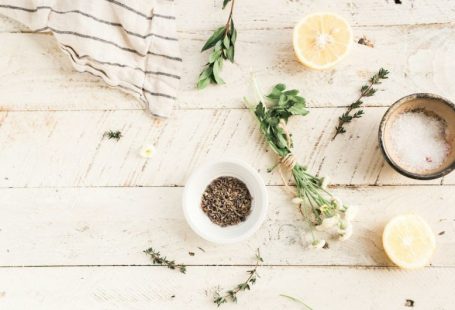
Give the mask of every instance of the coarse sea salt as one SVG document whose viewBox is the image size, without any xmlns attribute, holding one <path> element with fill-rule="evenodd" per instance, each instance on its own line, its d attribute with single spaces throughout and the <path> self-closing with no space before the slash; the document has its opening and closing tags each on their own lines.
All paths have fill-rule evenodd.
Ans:
<svg viewBox="0 0 455 310">
<path fill-rule="evenodd" d="M 446 123 L 437 116 L 420 110 L 414 111 L 405 112 L 397 116 L 393 121 L 390 128 L 392 146 L 398 161 L 402 164 L 415 171 L 422 171 L 436 169 L 443 163 L 450 151 L 450 146 L 446 140 Z"/>
</svg>

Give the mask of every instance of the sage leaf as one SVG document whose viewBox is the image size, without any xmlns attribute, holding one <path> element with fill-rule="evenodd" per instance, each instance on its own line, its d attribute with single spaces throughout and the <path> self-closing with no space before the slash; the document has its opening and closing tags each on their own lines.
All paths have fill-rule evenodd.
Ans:
<svg viewBox="0 0 455 310">
<path fill-rule="evenodd" d="M 219 27 L 212 35 L 207 41 L 203 47 L 201 51 L 202 52 L 210 48 L 214 47 L 217 42 L 221 40 L 225 31 L 225 27 Z"/>
</svg>

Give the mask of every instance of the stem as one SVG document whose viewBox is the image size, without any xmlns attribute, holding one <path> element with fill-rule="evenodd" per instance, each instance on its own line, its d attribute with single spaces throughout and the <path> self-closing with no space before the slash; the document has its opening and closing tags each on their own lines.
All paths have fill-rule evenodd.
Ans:
<svg viewBox="0 0 455 310">
<path fill-rule="evenodd" d="M 232 18 L 233 16 L 233 11 L 235 3 L 235 0 L 231 0 L 230 12 L 228 18 L 225 28 L 225 35 L 229 32 Z"/>
<path fill-rule="evenodd" d="M 370 90 L 373 86 L 375 84 L 371 81 L 368 82 L 370 83 L 367 89 L 362 92 L 356 101 L 354 101 L 354 103 L 360 101 Z M 332 141 L 335 139 L 338 134 L 340 134 L 343 127 L 343 126 L 346 122 L 342 120 L 339 120 L 338 126 L 336 131 L 333 137 L 332 136 Z M 348 115 L 354 109 L 352 103 L 347 109 L 346 115 L 347 113 Z"/>
<path fill-rule="evenodd" d="M 279 296 L 287 298 L 295 302 L 301 303 L 303 305 L 308 309 L 310 310 L 314 310 L 313 309 L 303 302 L 301 299 L 293 297 L 288 295 L 282 294 L 279 295 Z"/>
</svg>

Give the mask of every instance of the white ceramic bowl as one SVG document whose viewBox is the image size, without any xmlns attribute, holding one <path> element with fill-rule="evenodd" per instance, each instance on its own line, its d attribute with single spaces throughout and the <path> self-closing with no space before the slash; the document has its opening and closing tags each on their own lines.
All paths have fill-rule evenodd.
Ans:
<svg viewBox="0 0 455 310">
<path fill-rule="evenodd" d="M 237 160 L 226 159 L 208 163 L 197 169 L 189 178 L 185 186 L 183 196 L 183 209 L 186 220 L 195 233 L 207 240 L 216 243 L 234 243 L 245 239 L 251 236 L 260 226 L 266 217 L 268 208 L 268 199 L 265 185 L 259 174 L 250 166 L 244 162 Z M 252 197 L 252 208 L 251 212 L 244 222 L 231 226 L 221 227 L 213 223 L 203 211 L 201 207 L 201 197 L 207 186 L 215 179 L 222 176 L 229 176 L 237 178 L 245 183 Z"/>
</svg>

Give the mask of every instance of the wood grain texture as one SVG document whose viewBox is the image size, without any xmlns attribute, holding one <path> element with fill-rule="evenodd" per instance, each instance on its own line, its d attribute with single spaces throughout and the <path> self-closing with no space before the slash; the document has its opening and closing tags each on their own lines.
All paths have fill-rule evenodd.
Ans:
<svg viewBox="0 0 455 310">
<path fill-rule="evenodd" d="M 329 239 L 329 250 L 306 250 L 306 243 L 302 238 L 303 222 L 298 211 L 290 202 L 290 198 L 283 187 L 268 187 L 270 199 L 268 217 L 257 233 L 250 239 L 238 244 L 219 246 L 205 241 L 192 232 L 185 220 L 181 208 L 182 188 L 155 187 L 149 188 L 1 189 L 2 205 L 0 209 L 0 218 L 9 220 L 0 223 L 1 266 L 116 265 L 144 265 L 152 263 L 142 251 L 151 246 L 179 262 L 191 265 L 238 265 L 249 264 L 256 248 L 260 247 L 267 265 L 302 265 L 391 266 L 382 247 L 382 231 L 386 222 L 395 215 L 410 212 L 422 215 L 430 224 L 436 236 L 438 247 L 432 262 L 433 266 L 455 266 L 455 202 L 454 187 L 425 186 L 381 187 L 335 189 L 335 193 L 347 203 L 359 205 L 360 212 L 354 224 L 354 236 L 344 243 Z M 188 252 L 195 252 L 193 257 Z"/>
<path fill-rule="evenodd" d="M 276 159 L 265 143 L 253 115 L 248 110 L 187 110 L 176 111 L 172 119 L 165 121 L 151 118 L 141 111 L 0 112 L 0 187 L 144 186 L 161 186 L 184 185 L 189 174 L 202 163 L 222 157 L 239 157 L 259 170 L 266 183 L 272 185 L 283 185 L 278 173 L 267 173 L 266 169 L 272 166 Z M 312 109 L 308 117 L 294 118 L 290 123 L 290 130 L 294 135 L 295 153 L 299 160 L 308 166 L 309 170 L 322 176 L 330 176 L 333 184 L 375 185 L 400 184 L 439 184 L 441 180 L 423 182 L 406 178 L 393 171 L 385 162 L 378 146 L 377 128 L 385 108 L 368 108 L 364 117 L 349 125 L 347 134 L 331 141 L 337 118 L 343 109 Z M 154 158 L 147 160 L 139 157 L 139 150 L 146 144 L 155 144 L 158 151 Z M 109 130 L 120 130 L 124 136 L 119 142 L 103 138 L 103 133 Z M 443 184 L 453 184 L 453 179 L 447 178 Z"/>
<path fill-rule="evenodd" d="M 455 86 L 450 81 L 455 68 L 455 23 L 446 25 L 374 27 L 354 27 L 355 40 L 365 35 L 375 43 L 374 49 L 355 43 L 351 54 L 333 70 L 313 71 L 306 69 L 296 61 L 291 44 L 292 29 L 239 30 L 239 39 L 235 64 L 226 63 L 223 74 L 227 84 L 199 91 L 195 89 L 196 80 L 208 56 L 199 52 L 209 33 L 205 31 L 188 31 L 180 33 L 184 65 L 184 72 L 181 84 L 181 92 L 175 109 L 244 108 L 243 97 L 251 94 L 251 73 L 255 74 L 265 93 L 276 83 L 284 82 L 290 87 L 300 89 L 310 105 L 316 107 L 337 107 L 349 105 L 358 95 L 359 89 L 380 66 L 391 70 L 390 79 L 380 86 L 376 96 L 365 101 L 368 106 L 388 106 L 401 97 L 416 92 L 433 92 L 455 101 Z M 11 110 L 96 110 L 119 109 L 143 109 L 142 105 L 131 97 L 109 87 L 92 75 L 76 73 L 66 56 L 61 52 L 52 36 L 41 34 L 2 33 L 0 51 L 2 57 L 0 61 L 0 109 Z"/>
<path fill-rule="evenodd" d="M 442 0 L 438 1 L 424 0 L 402 1 L 402 4 L 397 4 L 392 0 L 366 0 L 361 2 L 349 0 L 339 0 L 335 2 L 331 0 L 308 1 L 296 0 L 276 0 L 272 2 L 265 2 L 247 1 L 238 3 L 235 11 L 236 23 L 241 28 L 247 29 L 280 28 L 292 26 L 305 15 L 309 13 L 321 11 L 329 11 L 337 13 L 345 17 L 353 26 L 388 26 L 393 25 L 449 23 L 455 22 L 455 3 L 450 0 Z M 195 0 L 191 1 L 177 0 L 175 4 L 179 30 L 186 31 L 209 30 L 218 27 L 227 17 L 228 11 L 221 11 L 222 1 L 215 1 Z M 26 27 L 2 17 L 0 21 L 0 29 L 4 32 L 19 32 L 30 31 Z M 202 11 L 204 18 L 200 18 Z"/>
<path fill-rule="evenodd" d="M 455 67 L 455 0 L 403 0 L 401 5 L 392 0 L 317 0 L 238 1 L 235 16 L 239 33 L 236 64 L 227 64 L 222 75 L 228 84 L 199 91 L 193 89 L 198 75 L 208 56 L 199 49 L 213 30 L 224 22 L 227 12 L 220 9 L 221 1 L 176 0 L 178 24 L 184 62 L 182 89 L 173 117 L 168 120 L 151 119 L 136 100 L 107 86 L 92 75 L 76 73 L 49 34 L 35 34 L 12 20 L 0 18 L 0 309 L 13 310 L 70 309 L 212 309 L 211 294 L 217 285 L 227 289 L 243 280 L 256 248 L 260 247 L 267 266 L 260 268 L 261 277 L 250 293 L 239 296 L 239 304 L 222 306 L 227 309 L 299 309 L 300 305 L 278 296 L 282 293 L 301 298 L 314 309 L 404 309 L 407 298 L 415 301 L 414 309 L 451 309 L 455 301 L 452 289 L 455 285 L 455 172 L 439 180 L 423 182 L 405 178 L 394 172 L 384 161 L 377 146 L 377 127 L 386 107 L 402 96 L 416 92 L 433 92 L 455 101 L 455 87 L 452 77 Z M 242 102 L 243 96 L 251 94 L 250 78 L 253 72 L 265 92 L 278 81 L 300 89 L 312 108 L 309 116 L 290 121 L 297 156 L 312 172 L 331 177 L 336 195 L 360 208 L 353 237 L 344 243 L 329 240 L 329 250 L 311 251 L 304 248 L 299 214 L 290 203 L 278 175 L 264 172 L 275 160 L 258 131 L 257 124 Z M 186 224 L 181 209 L 182 186 L 191 172 L 202 163 L 223 156 L 241 158 L 256 168 L 269 186 L 270 206 L 268 217 L 258 232 L 248 241 L 228 246 L 216 246 L 197 237 Z M 352 26 L 356 43 L 363 34 L 375 43 L 374 49 L 354 43 L 350 56 L 333 70 L 318 72 L 307 70 L 296 62 L 291 45 L 292 28 L 303 15 L 317 11 L 334 11 L 346 17 Z M 382 248 L 381 235 L 385 223 L 394 215 L 412 212 L 426 217 L 436 236 L 437 248 L 431 267 L 411 273 L 392 268 Z M 366 102 L 366 116 L 347 126 L 348 134 L 330 141 L 337 118 L 356 96 L 360 85 L 382 66 L 392 71 L 390 79 L 380 87 L 380 92 Z M 151 245 L 172 258 L 189 265 L 187 275 L 154 266 L 142 251 Z M 159 153 L 147 161 L 137 155 L 144 144 L 155 144 Z M 119 142 L 101 138 L 106 130 L 121 130 L 124 136 Z"/>
<path fill-rule="evenodd" d="M 137 310 L 148 309 L 186 309 L 190 307 L 196 309 L 215 309 L 216 307 L 211 301 L 213 292 L 217 286 L 230 287 L 244 279 L 248 267 L 193 267 L 184 275 L 159 267 L 132 267 L 126 268 L 93 267 L 89 268 L 0 268 L 0 306 L 4 309 L 16 310 L 29 309 L 54 309 L 64 307 L 69 310 L 90 309 L 108 310 L 125 309 Z M 455 286 L 455 269 L 439 268 L 427 269 L 417 273 L 381 269 L 340 268 L 265 267 L 260 270 L 261 277 L 251 291 L 239 296 L 238 304 L 223 305 L 223 309 L 306 309 L 302 306 L 279 296 L 280 293 L 298 297 L 314 309 L 370 309 L 374 310 L 387 309 L 408 309 L 405 305 L 407 299 L 413 300 L 415 309 L 450 309 L 455 302 L 455 298 L 450 288 Z M 441 283 L 445 283 L 447 289 L 441 289 Z"/>
</svg>

